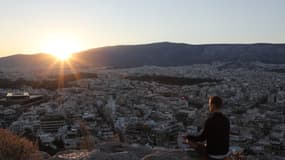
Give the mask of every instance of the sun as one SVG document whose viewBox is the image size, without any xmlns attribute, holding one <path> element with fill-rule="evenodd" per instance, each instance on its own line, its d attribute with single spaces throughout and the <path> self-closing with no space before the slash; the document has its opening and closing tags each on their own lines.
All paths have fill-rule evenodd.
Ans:
<svg viewBox="0 0 285 160">
<path fill-rule="evenodd" d="M 72 55 L 72 54 L 81 50 L 80 44 L 75 40 L 71 38 L 63 37 L 57 37 L 55 38 L 49 39 L 44 45 L 42 50 L 46 53 L 51 54 L 60 60 L 68 60 Z"/>
</svg>

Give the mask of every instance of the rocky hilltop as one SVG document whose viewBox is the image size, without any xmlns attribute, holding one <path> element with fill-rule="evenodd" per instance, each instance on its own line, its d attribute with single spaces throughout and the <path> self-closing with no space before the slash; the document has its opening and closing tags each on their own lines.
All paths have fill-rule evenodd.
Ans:
<svg viewBox="0 0 285 160">
<path fill-rule="evenodd" d="M 51 157 L 46 157 L 46 160 L 195 160 L 199 158 L 198 154 L 192 151 L 185 151 L 172 149 L 158 148 L 151 148 L 146 146 L 138 145 L 132 145 L 120 143 L 106 142 L 108 143 L 104 143 L 96 145 L 96 149 L 90 151 L 84 150 L 73 150 L 60 152 L 55 155 Z"/>
</svg>

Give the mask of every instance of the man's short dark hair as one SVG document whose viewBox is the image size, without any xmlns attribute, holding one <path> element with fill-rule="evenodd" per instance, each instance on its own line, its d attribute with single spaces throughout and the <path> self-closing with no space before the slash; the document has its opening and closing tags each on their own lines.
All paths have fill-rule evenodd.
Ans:
<svg viewBox="0 0 285 160">
<path fill-rule="evenodd" d="M 209 100 L 211 104 L 214 104 L 212 105 L 216 108 L 221 108 L 223 104 L 223 102 L 222 98 L 221 98 L 218 96 L 210 96 Z"/>
</svg>

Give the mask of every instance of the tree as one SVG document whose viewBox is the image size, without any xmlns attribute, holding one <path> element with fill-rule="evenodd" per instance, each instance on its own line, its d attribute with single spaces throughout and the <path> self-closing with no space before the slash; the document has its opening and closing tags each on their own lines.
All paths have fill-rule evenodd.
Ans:
<svg viewBox="0 0 285 160">
<path fill-rule="evenodd" d="M 89 131 L 87 126 L 86 125 L 83 121 L 79 121 L 81 136 L 82 134 L 82 140 L 80 144 L 80 149 L 87 149 L 89 150 L 94 149 L 95 143 L 94 145 L 94 140 Z"/>
</svg>

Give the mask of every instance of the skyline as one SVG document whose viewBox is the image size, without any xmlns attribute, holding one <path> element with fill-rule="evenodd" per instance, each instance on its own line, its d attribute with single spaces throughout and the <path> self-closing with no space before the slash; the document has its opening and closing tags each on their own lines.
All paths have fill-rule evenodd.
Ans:
<svg viewBox="0 0 285 160">
<path fill-rule="evenodd" d="M 49 41 L 53 41 L 59 39 L 73 39 L 73 44 L 77 43 L 77 50 L 85 50 L 91 48 L 114 45 L 135 44 L 158 42 L 167 41 L 192 44 L 227 43 L 285 43 L 285 22 L 281 21 L 285 18 L 285 12 L 283 9 L 285 5 L 285 1 L 279 0 L 274 0 L 273 2 L 262 0 L 253 0 L 249 1 L 241 0 L 237 2 L 233 1 L 220 0 L 216 2 L 208 0 L 199 1 L 189 0 L 179 0 L 171 3 L 171 0 L 139 1 L 123 0 L 119 2 L 112 0 L 104 1 L 89 1 L 87 0 L 72 2 L 65 0 L 58 1 L 52 0 L 48 1 L 42 1 L 28 0 L 24 2 L 18 2 L 15 0 L 1 2 L 0 11 L 0 36 L 0 57 L 16 54 L 31 54 L 44 52 L 43 48 L 48 45 Z"/>
</svg>

